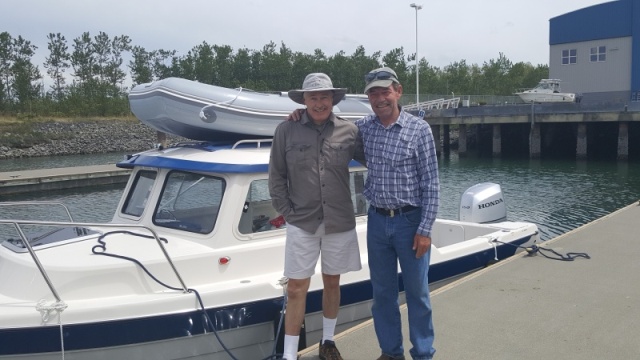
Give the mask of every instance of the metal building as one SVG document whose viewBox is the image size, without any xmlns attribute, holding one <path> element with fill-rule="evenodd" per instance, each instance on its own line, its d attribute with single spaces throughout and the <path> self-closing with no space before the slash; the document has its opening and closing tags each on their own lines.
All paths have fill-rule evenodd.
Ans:
<svg viewBox="0 0 640 360">
<path fill-rule="evenodd" d="M 562 79 L 562 91 L 582 94 L 584 100 L 594 101 L 598 100 L 620 102 L 640 101 L 640 0 L 617 0 L 588 7 L 558 16 L 550 19 L 550 41 L 549 78 Z"/>
</svg>

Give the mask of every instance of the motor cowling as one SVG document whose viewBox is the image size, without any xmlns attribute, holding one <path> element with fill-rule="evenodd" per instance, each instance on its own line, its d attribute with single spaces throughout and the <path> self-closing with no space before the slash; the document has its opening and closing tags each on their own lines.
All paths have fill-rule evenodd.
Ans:
<svg viewBox="0 0 640 360">
<path fill-rule="evenodd" d="M 466 190 L 461 196 L 459 212 L 459 220 L 462 221 L 480 223 L 488 223 L 506 221 L 506 206 L 501 188 L 499 184 L 487 182 L 474 185 Z"/>
</svg>

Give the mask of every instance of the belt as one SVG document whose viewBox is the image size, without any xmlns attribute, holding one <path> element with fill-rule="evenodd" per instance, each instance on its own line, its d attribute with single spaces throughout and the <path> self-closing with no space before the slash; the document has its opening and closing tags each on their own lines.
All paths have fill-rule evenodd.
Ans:
<svg viewBox="0 0 640 360">
<path fill-rule="evenodd" d="M 387 209 L 374 207 L 372 206 L 375 211 L 379 214 L 386 216 L 393 217 L 398 214 L 400 214 L 408 212 L 412 210 L 418 209 L 419 208 L 411 205 L 409 205 L 396 209 Z"/>
</svg>

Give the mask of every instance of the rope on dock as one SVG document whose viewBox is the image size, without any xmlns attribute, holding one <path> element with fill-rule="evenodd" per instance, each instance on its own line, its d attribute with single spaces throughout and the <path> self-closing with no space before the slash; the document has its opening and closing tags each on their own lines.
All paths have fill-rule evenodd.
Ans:
<svg viewBox="0 0 640 360">
<path fill-rule="evenodd" d="M 590 259 L 590 256 L 586 253 L 569 252 L 564 255 L 552 249 L 545 248 L 537 245 L 533 245 L 529 247 L 525 247 L 518 245 L 504 242 L 494 239 L 493 242 L 509 245 L 524 249 L 530 257 L 538 253 L 546 258 L 554 260 L 569 261 L 573 261 L 577 258 L 581 257 L 586 259 Z M 545 251 L 554 254 L 550 256 L 544 253 Z"/>
</svg>

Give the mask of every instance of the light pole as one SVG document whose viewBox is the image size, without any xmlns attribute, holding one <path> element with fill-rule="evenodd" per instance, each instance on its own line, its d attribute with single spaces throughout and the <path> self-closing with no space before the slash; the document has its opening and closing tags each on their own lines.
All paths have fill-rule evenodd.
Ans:
<svg viewBox="0 0 640 360">
<path fill-rule="evenodd" d="M 422 9 L 422 5 L 419 5 L 415 3 L 411 3 L 409 7 L 415 8 L 416 18 L 416 72 L 416 104 L 420 103 L 419 102 L 419 66 L 418 45 L 418 10 Z"/>
</svg>

